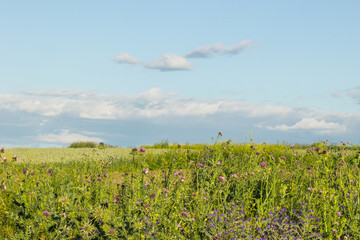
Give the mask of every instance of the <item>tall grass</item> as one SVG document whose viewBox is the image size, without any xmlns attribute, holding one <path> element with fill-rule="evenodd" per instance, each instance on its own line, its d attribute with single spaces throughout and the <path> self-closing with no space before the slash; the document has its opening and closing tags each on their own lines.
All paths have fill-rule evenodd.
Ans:
<svg viewBox="0 0 360 240">
<path fill-rule="evenodd" d="M 7 151 L 2 154 L 2 163 L 0 169 L 0 236 L 5 239 L 167 239 L 360 239 L 359 184 L 360 157 L 359 152 L 339 146 L 330 149 L 325 142 L 306 149 L 298 149 L 292 146 L 249 143 L 243 144 L 231 144 L 231 142 L 215 142 L 214 144 L 191 147 L 177 146 L 152 152 L 147 149 L 134 151 L 127 149 L 126 157 L 120 158 L 107 154 L 107 150 L 83 150 L 84 154 L 69 161 L 35 162 L 13 161 L 13 152 Z"/>
</svg>

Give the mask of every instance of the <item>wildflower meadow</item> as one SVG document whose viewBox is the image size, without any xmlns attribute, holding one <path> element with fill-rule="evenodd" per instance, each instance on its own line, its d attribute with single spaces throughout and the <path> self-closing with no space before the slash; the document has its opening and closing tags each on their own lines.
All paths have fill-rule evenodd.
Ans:
<svg viewBox="0 0 360 240">
<path fill-rule="evenodd" d="M 244 143 L 223 142 L 221 131 L 213 144 L 172 144 L 145 146 L 137 148 L 109 148 L 105 147 L 66 149 L 0 149 L 0 239 L 274 239 L 360 239 L 359 179 L 360 163 L 360 147 L 345 143 L 333 144 L 323 141 L 310 145 L 297 145 L 256 143 L 252 141 Z"/>
</svg>

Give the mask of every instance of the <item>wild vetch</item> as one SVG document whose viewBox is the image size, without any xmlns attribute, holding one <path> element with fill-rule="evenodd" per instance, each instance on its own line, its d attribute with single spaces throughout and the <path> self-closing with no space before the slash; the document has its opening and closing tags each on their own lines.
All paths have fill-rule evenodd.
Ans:
<svg viewBox="0 0 360 240">
<path fill-rule="evenodd" d="M 43 214 L 46 216 L 50 216 L 50 213 L 48 211 L 44 211 Z"/>
<path fill-rule="evenodd" d="M 181 212 L 181 215 L 185 216 L 187 219 L 189 217 L 188 213 L 184 212 Z"/>
</svg>

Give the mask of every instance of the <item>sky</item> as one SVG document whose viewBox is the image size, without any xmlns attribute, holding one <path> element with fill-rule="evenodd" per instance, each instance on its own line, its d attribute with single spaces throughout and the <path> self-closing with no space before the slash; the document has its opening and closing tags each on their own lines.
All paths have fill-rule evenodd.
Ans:
<svg viewBox="0 0 360 240">
<path fill-rule="evenodd" d="M 0 1 L 0 145 L 7 147 L 64 147 L 75 141 L 102 141 L 108 144 L 126 147 L 150 144 L 167 140 L 171 143 L 212 143 L 220 130 L 223 134 L 222 140 L 229 139 L 241 143 L 253 138 L 255 142 L 282 143 L 311 143 L 328 139 L 331 144 L 349 140 L 352 144 L 360 144 L 360 62 L 359 1 L 309 1 L 216 1 L 210 0 L 184 1 L 121 1 L 117 0 L 99 1 L 90 0 L 64 1 L 20 1 Z"/>
</svg>

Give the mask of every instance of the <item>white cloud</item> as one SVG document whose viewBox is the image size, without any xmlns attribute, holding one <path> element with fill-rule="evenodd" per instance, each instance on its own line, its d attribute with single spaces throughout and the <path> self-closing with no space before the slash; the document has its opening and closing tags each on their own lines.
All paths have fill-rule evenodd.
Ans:
<svg viewBox="0 0 360 240">
<path fill-rule="evenodd" d="M 282 131 L 297 130 L 314 130 L 319 132 L 320 133 L 337 133 L 344 132 L 348 129 L 344 126 L 336 122 L 328 122 L 324 120 L 323 119 L 319 120 L 312 118 L 303 118 L 298 122 L 293 125 L 286 125 L 284 124 L 278 125 L 274 127 L 266 127 L 270 130 L 278 130 Z"/>
<path fill-rule="evenodd" d="M 121 52 L 123 53 L 121 53 L 112 59 L 116 62 L 119 63 L 132 64 L 136 64 L 140 63 L 139 59 L 135 57 L 130 55 L 127 53 Z"/>
<path fill-rule="evenodd" d="M 57 96 L 67 96 L 65 97 L 72 96 L 80 96 L 84 94 L 85 93 L 81 90 L 60 89 L 59 89 L 55 90 L 27 90 L 22 92 L 27 95 L 42 96 L 48 96 L 52 97 Z"/>
<path fill-rule="evenodd" d="M 157 60 L 150 62 L 145 63 L 144 66 L 145 68 L 156 69 L 161 70 L 159 71 L 164 71 L 185 70 L 192 70 L 193 68 L 192 64 L 186 60 L 186 58 L 179 56 L 175 54 L 165 54 L 161 55 L 159 60 Z"/>
<path fill-rule="evenodd" d="M 65 129 L 62 129 L 60 133 L 56 134 L 52 134 L 40 135 L 34 138 L 39 141 L 49 143 L 66 143 L 66 144 L 79 141 L 87 141 L 100 142 L 104 141 L 100 138 L 96 137 L 90 137 L 77 133 L 69 133 L 69 130 Z"/>
<path fill-rule="evenodd" d="M 301 141 L 305 142 L 315 141 L 325 134 L 332 137 L 334 141 L 343 140 L 357 141 L 360 133 L 360 114 L 355 113 L 331 112 L 306 108 L 294 108 L 277 105 L 265 104 L 261 105 L 239 100 L 229 99 L 188 97 L 172 92 L 164 92 L 159 88 L 152 88 L 147 91 L 132 95 L 114 94 L 102 94 L 91 92 L 82 92 L 78 94 L 60 94 L 66 91 L 56 90 L 57 94 L 48 94 L 49 91 L 42 90 L 45 94 L 35 91 L 31 94 L 0 94 L 0 110 L 3 114 L 0 123 L 4 128 L 0 141 L 17 146 L 26 146 L 30 143 L 37 147 L 41 143 L 68 143 L 79 140 L 90 140 L 98 142 L 103 139 L 115 145 L 143 144 L 171 137 L 176 141 L 179 134 L 185 137 L 188 132 L 190 141 L 195 133 L 198 141 L 209 141 L 209 131 L 227 130 L 235 137 L 245 136 L 246 131 L 255 130 L 265 141 L 287 140 L 292 139 L 296 142 Z M 59 132 L 52 132 L 54 129 L 66 129 Z"/>
<path fill-rule="evenodd" d="M 235 55 L 249 48 L 254 46 L 250 40 L 244 40 L 239 43 L 235 45 L 227 46 L 222 45 L 224 44 L 219 43 L 211 45 L 200 47 L 184 55 L 184 57 L 189 58 L 209 58 L 214 57 L 220 55 Z"/>
<path fill-rule="evenodd" d="M 221 43 L 200 47 L 182 56 L 174 54 L 169 53 L 160 55 L 160 59 L 152 61 L 146 62 L 142 62 L 137 58 L 127 53 L 122 52 L 117 56 L 113 58 L 113 61 L 119 63 L 134 64 L 138 64 L 145 68 L 158 70 L 163 71 L 171 71 L 190 70 L 194 69 L 193 65 L 186 58 L 209 58 L 214 57 L 220 55 L 235 55 L 251 47 L 256 46 L 249 40 L 244 40 L 239 43 L 235 45 L 225 46 Z"/>
</svg>

